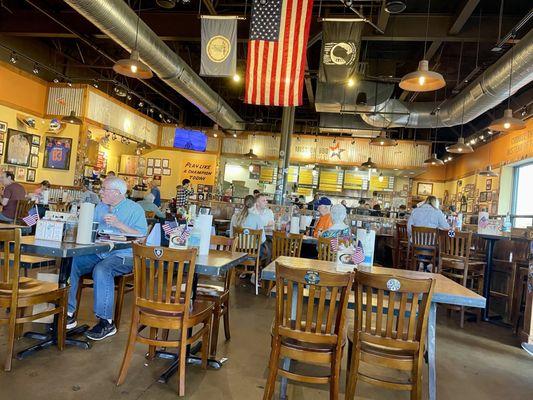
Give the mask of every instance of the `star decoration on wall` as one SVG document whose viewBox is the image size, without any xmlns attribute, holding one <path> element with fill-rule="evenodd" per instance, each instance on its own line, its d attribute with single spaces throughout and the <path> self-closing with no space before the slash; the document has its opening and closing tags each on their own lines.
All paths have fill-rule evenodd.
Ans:
<svg viewBox="0 0 533 400">
<path fill-rule="evenodd" d="M 339 143 L 337 143 L 333 146 L 329 146 L 329 148 L 331 152 L 330 157 L 332 158 L 336 156 L 340 161 L 341 157 L 341 153 L 346 150 L 344 149 L 340 149 Z"/>
</svg>

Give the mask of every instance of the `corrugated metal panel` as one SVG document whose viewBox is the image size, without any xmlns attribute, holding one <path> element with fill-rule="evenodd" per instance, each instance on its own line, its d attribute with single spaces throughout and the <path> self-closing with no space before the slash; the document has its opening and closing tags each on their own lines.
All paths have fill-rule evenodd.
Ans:
<svg viewBox="0 0 533 400">
<path fill-rule="evenodd" d="M 51 86 L 48 93 L 47 110 L 47 114 L 52 115 L 69 115 L 72 110 L 78 116 L 82 115 L 83 105 L 83 96 L 84 90 L 83 88 L 63 87 L 57 87 Z"/>
<path fill-rule="evenodd" d="M 220 140 L 220 138 L 208 137 L 207 140 L 207 144 L 206 151 L 214 151 L 212 152 L 218 151 L 219 144 Z"/>
<path fill-rule="evenodd" d="M 174 126 L 163 126 L 162 131 L 161 144 L 159 144 L 163 147 L 172 147 L 173 145 L 174 140 L 175 128 Z"/>
<path fill-rule="evenodd" d="M 222 153 L 233 154 L 243 154 L 248 153 L 251 148 L 254 152 L 259 158 L 272 157 L 277 157 L 279 151 L 280 141 L 279 135 L 273 136 L 275 137 L 264 135 L 248 135 L 247 137 L 237 138 L 224 138 L 222 148 Z"/>
<path fill-rule="evenodd" d="M 158 132 L 158 124 L 152 122 L 132 112 L 117 104 L 94 92 L 90 91 L 88 98 L 88 106 L 87 117 L 106 126 L 113 128 L 125 133 L 135 139 L 141 141 L 145 140 L 152 144 L 157 144 Z"/>
</svg>

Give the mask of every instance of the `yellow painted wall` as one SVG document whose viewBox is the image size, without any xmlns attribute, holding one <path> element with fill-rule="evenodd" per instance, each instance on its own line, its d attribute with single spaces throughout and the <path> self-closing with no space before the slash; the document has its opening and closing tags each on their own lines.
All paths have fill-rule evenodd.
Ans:
<svg viewBox="0 0 533 400">
<path fill-rule="evenodd" d="M 44 158 L 44 146 L 47 129 L 49 125 L 50 119 L 45 119 L 26 113 L 22 112 L 12 108 L 0 105 L 0 121 L 6 122 L 10 128 L 41 136 L 41 144 L 39 154 L 39 166 L 36 171 L 36 183 L 45 180 L 49 180 L 52 185 L 65 186 L 74 186 L 76 158 L 80 128 L 78 125 L 67 124 L 66 128 L 59 134 L 47 134 L 50 136 L 56 136 L 72 138 L 72 149 L 70 161 L 70 166 L 69 170 L 64 170 L 46 169 L 42 167 Z M 27 128 L 18 122 L 16 116 L 21 113 L 36 118 L 36 129 Z M 7 132 L 4 136 L 4 153 L 1 157 L 2 164 L 4 164 L 5 154 L 5 142 L 7 139 Z"/>
<path fill-rule="evenodd" d="M 45 114 L 46 99 L 47 93 L 47 84 L 46 82 L 19 69 L 7 63 L 0 62 L 0 104 L 10 107 L 18 108 L 20 110 L 34 115 L 41 116 Z"/>
</svg>

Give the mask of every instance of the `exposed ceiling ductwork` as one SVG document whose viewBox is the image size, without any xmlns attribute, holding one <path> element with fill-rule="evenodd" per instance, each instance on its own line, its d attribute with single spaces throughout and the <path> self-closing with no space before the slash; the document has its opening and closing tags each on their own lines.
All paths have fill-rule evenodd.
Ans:
<svg viewBox="0 0 533 400">
<path fill-rule="evenodd" d="M 214 91 L 203 81 L 185 61 L 176 54 L 140 19 L 139 26 L 137 49 L 143 62 L 149 66 L 160 78 L 198 108 L 207 116 L 224 129 L 244 130 L 244 123 L 237 113 Z M 122 0 L 64 0 L 68 4 L 121 46 L 131 52 L 135 45 L 137 22 L 138 18 L 134 11 Z"/>
<path fill-rule="evenodd" d="M 511 57 L 512 59 L 512 74 L 511 95 L 533 80 L 533 30 L 530 30 L 517 44 L 462 91 L 457 96 L 442 103 L 438 112 L 438 127 L 449 127 L 469 122 L 502 102 L 509 97 L 509 79 L 511 72 Z M 363 114 L 362 119 L 370 125 L 378 127 L 388 126 L 392 127 L 431 128 L 437 126 L 437 118 L 435 114 L 435 104 L 431 102 L 407 103 L 395 99 L 391 99 L 377 106 L 377 114 Z"/>
</svg>

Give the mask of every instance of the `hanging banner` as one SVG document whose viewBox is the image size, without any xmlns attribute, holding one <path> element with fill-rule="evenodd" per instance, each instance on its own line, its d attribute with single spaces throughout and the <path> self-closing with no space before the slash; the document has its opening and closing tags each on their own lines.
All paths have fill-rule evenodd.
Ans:
<svg viewBox="0 0 533 400">
<path fill-rule="evenodd" d="M 323 27 L 323 36 L 320 67 L 319 70 L 319 79 L 321 82 L 334 83 L 345 83 L 356 75 L 359 57 L 361 42 L 361 31 L 364 23 L 360 22 L 341 22 L 325 21 Z"/>
<path fill-rule="evenodd" d="M 200 75 L 205 76 L 228 77 L 233 77 L 236 73 L 236 56 L 237 34 L 237 19 L 234 17 L 214 17 L 202 16 L 201 31 L 201 66 Z"/>
</svg>

